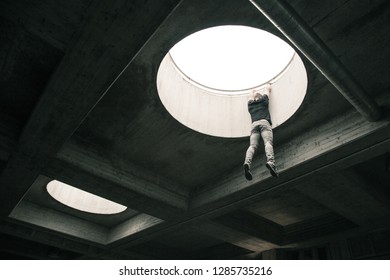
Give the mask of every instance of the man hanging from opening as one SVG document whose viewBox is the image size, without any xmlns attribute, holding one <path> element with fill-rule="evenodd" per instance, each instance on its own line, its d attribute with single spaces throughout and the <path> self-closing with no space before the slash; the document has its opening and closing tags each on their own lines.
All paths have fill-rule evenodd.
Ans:
<svg viewBox="0 0 390 280">
<path fill-rule="evenodd" d="M 250 170 L 253 157 L 258 147 L 260 139 L 260 135 L 263 140 L 266 158 L 266 166 L 269 170 L 272 176 L 279 177 L 275 164 L 273 145 L 273 133 L 271 125 L 272 125 L 270 114 L 268 109 L 269 101 L 269 97 L 271 93 L 271 84 L 267 83 L 264 89 L 258 90 L 253 90 L 250 95 L 248 102 L 248 110 L 251 116 L 252 124 L 250 138 L 250 144 L 246 152 L 246 155 L 244 163 L 244 169 L 246 180 L 252 180 L 252 175 Z"/>
</svg>

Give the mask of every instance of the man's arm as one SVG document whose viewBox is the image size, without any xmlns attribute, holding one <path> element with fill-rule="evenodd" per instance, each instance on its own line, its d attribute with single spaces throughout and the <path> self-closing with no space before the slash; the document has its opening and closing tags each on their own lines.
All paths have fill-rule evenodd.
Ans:
<svg viewBox="0 0 390 280">
<path fill-rule="evenodd" d="M 272 90 L 270 82 L 269 84 L 268 82 L 265 86 L 264 96 L 265 95 L 269 96 L 268 97 L 269 99 Z"/>
<path fill-rule="evenodd" d="M 255 90 L 252 90 L 249 95 L 248 98 L 248 103 L 252 103 L 254 101 L 255 97 Z"/>
</svg>

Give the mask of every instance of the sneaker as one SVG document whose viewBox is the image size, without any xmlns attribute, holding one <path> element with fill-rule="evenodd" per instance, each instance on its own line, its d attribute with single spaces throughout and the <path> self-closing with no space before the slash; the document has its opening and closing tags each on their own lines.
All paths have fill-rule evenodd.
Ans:
<svg viewBox="0 0 390 280">
<path fill-rule="evenodd" d="M 250 181 L 251 179 L 252 181 L 252 175 L 250 171 L 249 165 L 248 164 L 244 164 L 244 166 L 245 178 Z"/>
<path fill-rule="evenodd" d="M 275 164 L 270 162 L 268 162 L 267 161 L 266 166 L 269 170 L 272 176 L 274 177 L 278 177 L 280 175 L 277 172 Z"/>
</svg>

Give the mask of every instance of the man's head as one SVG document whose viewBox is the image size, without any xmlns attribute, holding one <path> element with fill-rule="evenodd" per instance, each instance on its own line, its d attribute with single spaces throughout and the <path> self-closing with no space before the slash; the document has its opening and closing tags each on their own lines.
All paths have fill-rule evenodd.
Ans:
<svg viewBox="0 0 390 280">
<path fill-rule="evenodd" d="M 252 100 L 256 100 L 256 101 L 261 99 L 262 97 L 262 95 L 259 90 L 252 90 L 250 95 L 250 99 Z"/>
<path fill-rule="evenodd" d="M 263 88 L 259 89 L 255 89 L 251 90 L 249 97 L 249 100 L 257 100 L 255 101 L 262 99 L 264 95 L 269 95 L 269 94 L 271 91 L 271 84 L 269 83 L 267 83 Z"/>
</svg>

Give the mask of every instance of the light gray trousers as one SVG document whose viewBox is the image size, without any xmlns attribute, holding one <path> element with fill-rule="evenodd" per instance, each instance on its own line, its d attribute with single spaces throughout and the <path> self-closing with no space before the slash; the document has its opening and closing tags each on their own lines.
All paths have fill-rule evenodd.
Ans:
<svg viewBox="0 0 390 280">
<path fill-rule="evenodd" d="M 268 163 L 274 164 L 275 162 L 274 158 L 273 141 L 273 133 L 272 128 L 270 124 L 267 120 L 263 119 L 262 120 L 256 121 L 252 123 L 252 127 L 250 137 L 250 145 L 247 150 L 245 159 L 244 164 L 248 164 L 250 168 L 252 163 L 253 157 L 257 150 L 259 145 L 260 137 L 261 136 L 263 140 L 265 151 L 266 159 Z"/>
</svg>

